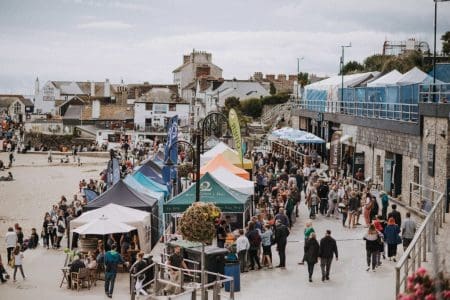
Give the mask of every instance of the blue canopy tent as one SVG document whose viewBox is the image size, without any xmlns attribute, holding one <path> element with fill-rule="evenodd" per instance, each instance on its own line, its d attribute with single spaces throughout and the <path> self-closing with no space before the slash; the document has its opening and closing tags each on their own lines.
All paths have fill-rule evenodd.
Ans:
<svg viewBox="0 0 450 300">
<path fill-rule="evenodd" d="M 139 173 L 143 174 L 144 175 L 148 178 L 159 184 L 164 185 L 166 185 L 165 184 L 162 177 L 162 169 L 157 163 L 150 159 L 147 159 L 149 160 L 144 161 L 142 165 L 138 168 L 136 170 L 133 174 L 133 175 Z"/>
</svg>

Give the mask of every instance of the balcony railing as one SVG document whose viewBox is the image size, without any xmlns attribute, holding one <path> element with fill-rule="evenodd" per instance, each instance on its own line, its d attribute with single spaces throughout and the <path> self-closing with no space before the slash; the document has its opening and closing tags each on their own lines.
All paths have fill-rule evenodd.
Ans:
<svg viewBox="0 0 450 300">
<path fill-rule="evenodd" d="M 419 86 L 419 101 L 425 103 L 449 103 L 450 101 L 450 84 L 428 84 L 426 85 L 424 84 Z"/>
<path fill-rule="evenodd" d="M 418 104 L 391 103 L 375 102 L 347 102 L 333 101 L 311 100 L 302 100 L 300 103 L 294 104 L 294 109 L 301 109 L 327 113 L 338 113 L 348 115 L 371 118 L 412 122 L 418 122 Z"/>
</svg>

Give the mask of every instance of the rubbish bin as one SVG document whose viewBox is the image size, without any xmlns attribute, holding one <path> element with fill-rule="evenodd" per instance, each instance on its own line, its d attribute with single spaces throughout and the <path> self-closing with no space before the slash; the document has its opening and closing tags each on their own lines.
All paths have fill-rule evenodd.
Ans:
<svg viewBox="0 0 450 300">
<path fill-rule="evenodd" d="M 224 270 L 224 275 L 228 276 L 233 277 L 233 281 L 234 289 L 235 293 L 240 291 L 240 262 L 238 261 L 228 261 L 225 263 Z M 228 292 L 230 291 L 230 286 L 231 286 L 230 282 L 225 282 L 225 291 Z"/>
<path fill-rule="evenodd" d="M 220 248 L 212 246 L 205 246 L 205 270 L 213 273 L 217 273 L 224 274 L 225 256 L 228 252 L 228 249 Z M 185 258 L 187 258 L 201 263 L 201 255 L 202 247 L 196 247 L 192 248 L 184 248 Z M 216 277 L 210 274 L 207 279 L 207 283 L 215 281 Z"/>
</svg>

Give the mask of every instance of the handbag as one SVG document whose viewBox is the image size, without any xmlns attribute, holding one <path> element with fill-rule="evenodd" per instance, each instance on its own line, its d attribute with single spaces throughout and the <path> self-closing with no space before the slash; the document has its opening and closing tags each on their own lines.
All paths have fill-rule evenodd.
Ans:
<svg viewBox="0 0 450 300">
<path fill-rule="evenodd" d="M 14 268 L 15 264 L 15 258 L 13 255 L 8 263 L 8 265 L 12 268 Z"/>
<path fill-rule="evenodd" d="M 402 239 L 399 234 L 398 236 L 397 234 L 396 239 L 396 244 L 401 244 L 402 243 Z"/>
</svg>

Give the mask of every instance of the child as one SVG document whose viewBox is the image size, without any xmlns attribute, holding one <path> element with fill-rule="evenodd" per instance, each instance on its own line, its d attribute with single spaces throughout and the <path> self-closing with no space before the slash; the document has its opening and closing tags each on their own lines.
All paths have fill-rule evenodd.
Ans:
<svg viewBox="0 0 450 300">
<path fill-rule="evenodd" d="M 36 232 L 36 228 L 32 228 L 32 232 L 30 238 L 29 237 L 28 247 L 29 249 L 33 249 L 37 247 L 39 243 L 39 237 L 37 233 Z"/>
<path fill-rule="evenodd" d="M 20 269 L 21 274 L 24 280 L 26 279 L 26 276 L 24 275 L 22 263 L 24 256 L 22 251 L 21 253 L 20 247 L 18 244 L 13 251 L 14 259 L 14 268 L 13 281 L 16 282 L 16 277 L 17 269 Z"/>
</svg>

